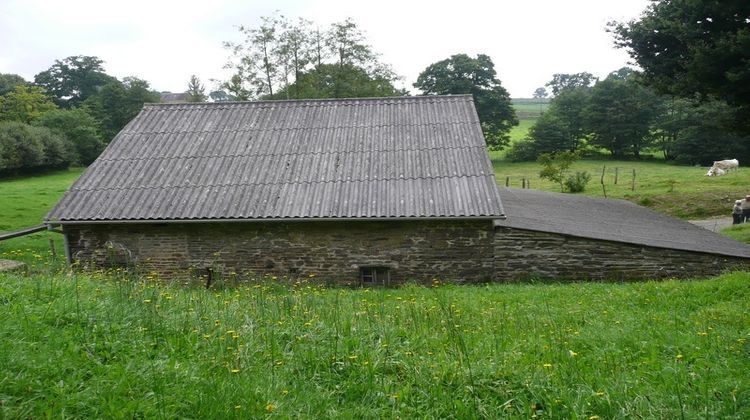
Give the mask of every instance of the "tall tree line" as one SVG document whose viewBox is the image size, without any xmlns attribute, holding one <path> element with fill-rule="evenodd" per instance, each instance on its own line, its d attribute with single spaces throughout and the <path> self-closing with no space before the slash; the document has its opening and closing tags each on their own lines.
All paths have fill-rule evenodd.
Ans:
<svg viewBox="0 0 750 420">
<path fill-rule="evenodd" d="M 232 57 L 226 67 L 233 71 L 232 77 L 220 86 L 235 100 L 262 99 L 300 99 L 323 98 L 374 97 L 401 95 L 406 93 L 393 85 L 399 78 L 390 67 L 380 61 L 379 56 L 367 42 L 365 35 L 351 19 L 331 24 L 328 28 L 322 29 L 305 19 L 291 20 L 279 14 L 269 17 L 263 17 L 258 27 L 238 27 L 243 40 L 237 42 L 224 42 L 225 47 L 230 50 Z"/>
<path fill-rule="evenodd" d="M 14 74 L 0 74 L 0 176 L 50 169 L 63 168 L 72 164 L 87 165 L 95 159 L 107 144 L 140 110 L 145 102 L 158 102 L 160 96 L 151 90 L 147 81 L 133 77 L 126 77 L 122 81 L 104 72 L 102 59 L 90 56 L 72 56 L 55 62 L 50 68 L 37 74 L 32 82 Z"/>
</svg>

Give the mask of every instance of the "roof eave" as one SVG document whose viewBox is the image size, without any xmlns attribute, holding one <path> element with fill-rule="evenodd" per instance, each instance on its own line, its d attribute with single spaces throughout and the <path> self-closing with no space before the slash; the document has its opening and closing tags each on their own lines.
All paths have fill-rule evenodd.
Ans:
<svg viewBox="0 0 750 420">
<path fill-rule="evenodd" d="M 271 222 L 325 222 L 348 221 L 436 221 L 459 220 L 495 220 L 507 218 L 503 213 L 499 215 L 467 216 L 455 216 L 433 217 L 416 216 L 412 217 L 316 217 L 318 218 L 306 217 L 266 218 L 223 218 L 201 219 L 140 219 L 84 220 L 45 220 L 44 224 L 51 225 L 128 224 L 175 224 L 198 223 L 248 223 Z"/>
</svg>

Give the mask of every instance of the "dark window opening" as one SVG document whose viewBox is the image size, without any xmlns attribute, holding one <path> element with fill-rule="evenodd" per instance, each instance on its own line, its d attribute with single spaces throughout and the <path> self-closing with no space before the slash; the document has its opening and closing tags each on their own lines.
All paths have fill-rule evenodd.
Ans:
<svg viewBox="0 0 750 420">
<path fill-rule="evenodd" d="M 385 286 L 389 285 L 390 281 L 390 271 L 388 267 L 360 267 L 360 281 L 361 285 L 380 285 Z"/>
</svg>

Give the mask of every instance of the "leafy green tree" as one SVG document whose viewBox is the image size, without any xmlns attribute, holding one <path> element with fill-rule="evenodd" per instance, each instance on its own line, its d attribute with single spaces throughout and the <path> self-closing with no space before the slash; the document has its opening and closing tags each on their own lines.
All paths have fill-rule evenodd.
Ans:
<svg viewBox="0 0 750 420">
<path fill-rule="evenodd" d="M 217 102 L 224 102 L 231 101 L 233 98 L 228 93 L 223 90 L 215 90 L 209 93 L 209 97 L 212 101 Z"/>
<path fill-rule="evenodd" d="M 196 75 L 191 75 L 188 85 L 187 93 L 188 97 L 188 102 L 205 102 L 206 98 L 205 89 L 200 80 Z"/>
<path fill-rule="evenodd" d="M 427 95 L 434 94 L 472 94 L 487 144 L 491 149 L 498 150 L 507 145 L 510 139 L 509 133 L 513 126 L 518 125 L 518 121 L 507 90 L 503 88 L 494 68 L 494 64 L 488 55 L 480 54 L 474 59 L 465 54 L 457 54 L 428 66 L 419 76 L 414 86 Z"/>
<path fill-rule="evenodd" d="M 122 82 L 115 80 L 103 86 L 97 94 L 90 97 L 84 104 L 99 122 L 104 139 L 108 142 L 131 120 L 139 113 L 145 103 L 154 103 L 159 102 L 159 94 L 151 90 L 148 83 L 144 80 L 133 77 L 126 77 Z"/>
<path fill-rule="evenodd" d="M 39 118 L 43 113 L 57 108 L 55 104 L 44 93 L 40 87 L 34 86 L 19 85 L 15 87 L 14 91 L 7 93 L 0 97 L 0 121 L 17 121 L 25 123 L 29 123 Z"/>
<path fill-rule="evenodd" d="M 70 108 L 78 106 L 91 96 L 97 93 L 99 89 L 108 83 L 115 81 L 114 77 L 107 75 L 102 67 L 103 61 L 97 57 L 89 56 L 73 56 L 57 61 L 48 70 L 41 72 L 35 76 L 35 84 L 42 87 L 47 94 L 51 96 L 56 104 L 63 108 Z"/>
<path fill-rule="evenodd" d="M 535 90 L 533 94 L 533 98 L 540 99 L 546 98 L 548 95 L 547 91 L 545 87 L 540 87 Z"/>
<path fill-rule="evenodd" d="M 269 18 L 263 18 L 263 23 L 257 28 L 239 28 L 245 38 L 241 43 L 226 42 L 225 46 L 232 52 L 233 62 L 228 65 L 235 73 L 230 80 L 223 83 L 220 87 L 238 100 L 244 100 L 255 97 L 266 99 L 312 98 L 335 98 L 370 95 L 366 92 L 375 92 L 380 96 L 398 95 L 404 93 L 392 86 L 398 78 L 389 67 L 378 60 L 378 56 L 366 42 L 365 36 L 351 20 L 335 23 L 326 31 L 312 30 L 310 22 L 302 19 L 295 24 L 291 23 L 280 14 Z"/>
<path fill-rule="evenodd" d="M 571 142 L 571 136 L 569 133 L 569 128 L 565 121 L 556 113 L 548 111 L 540 116 L 532 127 L 529 129 L 528 138 L 532 143 L 533 156 L 527 156 L 532 159 L 540 154 L 545 153 L 556 152 L 576 149 L 575 143 Z"/>
<path fill-rule="evenodd" d="M 17 86 L 21 86 L 28 85 L 28 82 L 22 77 L 16 74 L 5 73 L 0 73 L 0 96 L 4 95 L 10 92 L 13 92 Z"/>
<path fill-rule="evenodd" d="M 566 90 L 580 88 L 587 88 L 596 83 L 597 79 L 591 73 L 585 72 L 580 72 L 582 73 L 568 74 L 558 73 L 553 75 L 552 80 L 544 85 L 550 88 L 553 96 L 557 96 Z"/>
<path fill-rule="evenodd" d="M 53 131 L 62 135 L 71 143 L 75 152 L 77 163 L 85 166 L 93 162 L 104 149 L 104 143 L 98 131 L 98 122 L 84 108 L 76 108 L 69 110 L 62 109 L 45 112 L 35 123 L 36 125 L 46 127 Z"/>
<path fill-rule="evenodd" d="M 591 144 L 607 149 L 615 156 L 620 157 L 629 153 L 637 158 L 653 138 L 650 132 L 652 122 L 656 119 L 658 112 L 658 99 L 655 93 L 639 84 L 634 77 L 621 78 L 624 71 L 614 73 L 606 79 L 597 83 L 592 89 L 590 98 L 584 112 L 584 117 L 586 125 L 591 134 Z"/>
<path fill-rule="evenodd" d="M 734 108 L 722 101 L 686 101 L 680 104 L 679 112 L 684 113 L 672 127 L 675 132 L 674 137 L 673 152 L 675 160 L 683 163 L 709 165 L 714 160 L 729 158 L 737 158 L 741 161 L 746 161 L 750 159 L 750 137 L 744 132 L 728 129 L 735 117 Z"/>
<path fill-rule="evenodd" d="M 232 100 L 241 101 L 245 101 L 250 100 L 253 96 L 252 92 L 246 87 L 246 83 L 244 82 L 245 76 L 244 78 L 241 72 L 234 75 L 227 81 L 221 83 L 221 88 L 227 92 L 228 97 Z"/>
<path fill-rule="evenodd" d="M 537 161 L 542 167 L 542 168 L 539 174 L 540 178 L 549 180 L 559 184 L 561 192 L 564 192 L 564 183 L 566 179 L 566 174 L 568 170 L 576 161 L 580 159 L 580 154 L 575 151 L 560 151 L 562 152 L 546 153 L 539 155 Z"/>
<path fill-rule="evenodd" d="M 579 87 L 562 90 L 551 102 L 547 113 L 551 113 L 557 117 L 562 123 L 561 127 L 564 140 L 559 150 L 575 150 L 581 148 L 589 135 L 589 131 L 585 123 L 584 112 L 589 102 L 591 95 L 591 88 L 587 87 Z"/>
<path fill-rule="evenodd" d="M 659 103 L 660 108 L 653 122 L 652 127 L 653 145 L 661 151 L 666 160 L 672 160 L 676 159 L 676 148 L 681 138 L 681 133 L 686 129 L 692 125 L 691 110 L 699 104 L 695 101 L 689 100 L 672 96 L 670 97 L 661 97 Z"/>
<path fill-rule="evenodd" d="M 281 24 L 282 30 L 279 36 L 278 57 L 279 61 L 279 65 L 282 70 L 285 92 L 287 99 L 294 98 L 301 98 L 300 91 L 303 87 L 300 80 L 308 67 L 312 62 L 314 55 L 314 37 L 311 31 L 311 22 L 300 17 L 296 23 L 292 23 L 282 19 Z M 289 88 L 290 85 L 294 85 L 294 89 Z M 318 62 L 318 67 L 323 63 Z M 288 80 L 291 76 L 292 81 Z"/>
<path fill-rule="evenodd" d="M 322 64 L 314 69 L 302 74 L 299 80 L 287 88 L 279 92 L 276 98 L 281 99 L 287 96 L 287 90 L 293 91 L 296 97 L 308 99 L 323 98 L 340 98 L 373 97 L 395 96 L 404 93 L 394 87 L 389 77 L 385 76 L 372 75 L 360 67 L 350 64 L 346 64 L 342 67 L 337 64 Z"/>
<path fill-rule="evenodd" d="M 58 169 L 67 167 L 72 161 L 73 155 L 68 143 L 59 135 L 43 127 L 35 127 L 15 121 L 0 122 L 0 175 L 5 176 L 25 172 L 33 172 L 48 169 Z"/>
<path fill-rule="evenodd" d="M 617 46 L 627 49 L 630 55 L 643 70 L 644 81 L 661 92 L 691 98 L 697 94 L 725 99 L 729 104 L 742 107 L 744 116 L 750 116 L 750 26 L 750 2 L 743 0 L 709 1 L 681 0 L 658 0 L 651 3 L 639 19 L 624 23 L 611 23 L 610 28 L 614 32 Z M 746 130 L 750 130 L 749 118 L 745 118 L 741 124 Z"/>
</svg>

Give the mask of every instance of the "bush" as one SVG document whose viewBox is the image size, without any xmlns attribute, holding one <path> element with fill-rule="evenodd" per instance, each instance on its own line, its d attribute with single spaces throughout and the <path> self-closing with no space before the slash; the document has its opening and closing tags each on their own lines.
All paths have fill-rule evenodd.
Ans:
<svg viewBox="0 0 750 420">
<path fill-rule="evenodd" d="M 67 167 L 73 160 L 72 148 L 61 136 L 43 127 L 35 127 L 19 122 L 2 122 L 0 126 L 0 177 L 25 172 L 33 172 L 48 169 L 58 169 Z"/>
<path fill-rule="evenodd" d="M 569 175 L 564 182 L 565 186 L 569 192 L 574 193 L 583 192 L 591 178 L 591 175 L 586 171 L 581 172 L 576 172 L 575 175 Z"/>
<path fill-rule="evenodd" d="M 76 161 L 82 165 L 87 165 L 94 161 L 105 147 L 104 143 L 98 131 L 98 125 L 96 121 L 86 110 L 78 108 L 69 110 L 55 110 L 44 113 L 35 124 L 48 128 L 63 135 L 68 142 L 70 142 L 76 153 Z"/>
<path fill-rule="evenodd" d="M 524 139 L 515 143 L 513 143 L 506 153 L 506 158 L 513 162 L 529 161 L 533 161 L 537 159 L 538 154 L 535 147 L 534 142 L 528 139 Z"/>
</svg>

